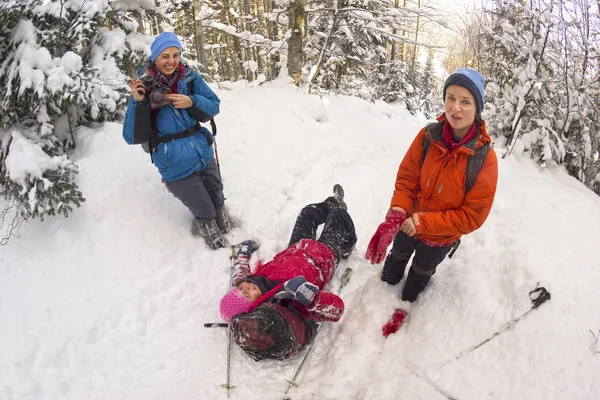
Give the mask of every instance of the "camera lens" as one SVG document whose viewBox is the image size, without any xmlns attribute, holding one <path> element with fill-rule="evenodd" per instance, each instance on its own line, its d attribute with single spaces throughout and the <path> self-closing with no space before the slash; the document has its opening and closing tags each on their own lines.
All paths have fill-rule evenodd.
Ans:
<svg viewBox="0 0 600 400">
<path fill-rule="evenodd" d="M 155 91 L 151 93 L 151 102 L 156 103 L 161 103 L 165 98 L 164 94 L 160 91 Z"/>
<path fill-rule="evenodd" d="M 148 74 L 141 77 L 141 80 L 144 85 L 147 86 L 152 84 L 154 80 L 152 76 Z"/>
</svg>

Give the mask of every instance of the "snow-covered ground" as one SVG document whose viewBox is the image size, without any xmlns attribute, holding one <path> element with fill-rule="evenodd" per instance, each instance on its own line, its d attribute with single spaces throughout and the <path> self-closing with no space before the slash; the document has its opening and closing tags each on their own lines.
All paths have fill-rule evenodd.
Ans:
<svg viewBox="0 0 600 400">
<path fill-rule="evenodd" d="M 600 271 L 596 252 L 600 235 L 600 198 L 555 166 L 542 170 L 525 158 L 514 156 L 499 160 L 499 186 L 492 213 L 483 228 L 467 237 L 453 258 L 444 262 L 428 288 L 413 306 L 409 320 L 399 332 L 384 340 L 380 329 L 398 303 L 401 284 L 393 288 L 379 281 L 380 268 L 363 260 L 366 245 L 389 205 L 398 164 L 413 138 L 426 121 L 413 117 L 400 107 L 348 97 L 321 98 L 304 94 L 291 86 L 279 83 L 260 87 L 222 87 L 216 90 L 222 101 L 217 140 L 228 205 L 240 226 L 228 236 L 232 243 L 251 237 L 263 242 L 258 256 L 265 262 L 286 246 L 297 213 L 305 204 L 325 199 L 335 182 L 342 183 L 359 238 L 356 251 L 340 268 L 353 267 L 353 278 L 342 294 L 347 310 L 341 322 L 324 326 L 296 387 L 289 392 L 293 399 L 476 399 L 600 399 L 600 348 L 593 336 L 600 328 Z M 147 154 L 138 146 L 128 146 L 121 137 L 121 124 L 111 123 L 98 130 L 80 129 L 75 160 L 81 170 L 77 180 L 87 201 L 69 217 L 30 222 L 20 230 L 21 237 L 0 248 L 0 400 L 103 399 L 213 399 L 226 398 L 226 329 L 204 329 L 203 322 L 219 321 L 218 301 L 228 288 L 230 250 L 212 251 L 190 234 L 191 215 L 165 188 Z M 232 399 L 280 399 L 304 354 L 286 361 L 255 363 L 236 347 L 232 357 Z M 531 308 L 528 293 L 538 282 L 549 290 L 553 298 L 505 332 L 474 351 L 456 358 Z M 339 286 L 339 271 L 331 290 Z"/>
</svg>

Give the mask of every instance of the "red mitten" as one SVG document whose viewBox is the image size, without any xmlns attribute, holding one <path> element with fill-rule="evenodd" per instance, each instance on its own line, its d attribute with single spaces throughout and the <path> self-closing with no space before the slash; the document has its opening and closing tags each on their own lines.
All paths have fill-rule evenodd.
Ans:
<svg viewBox="0 0 600 400">
<path fill-rule="evenodd" d="M 382 331 L 384 337 L 388 337 L 389 335 L 394 333 L 398 331 L 402 326 L 407 314 L 408 313 L 401 309 L 396 309 L 391 319 L 383 326 Z"/>
<path fill-rule="evenodd" d="M 380 224 L 368 245 L 365 257 L 373 264 L 379 264 L 384 258 L 387 252 L 388 247 L 400 229 L 400 227 L 406 218 L 406 216 L 402 212 L 390 209 L 387 213 L 385 221 Z"/>
</svg>

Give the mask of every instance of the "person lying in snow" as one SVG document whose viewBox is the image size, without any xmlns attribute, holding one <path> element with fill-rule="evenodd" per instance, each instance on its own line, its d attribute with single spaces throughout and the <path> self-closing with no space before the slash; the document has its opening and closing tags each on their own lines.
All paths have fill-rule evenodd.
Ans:
<svg viewBox="0 0 600 400">
<path fill-rule="evenodd" d="M 236 343 L 251 357 L 257 361 L 264 359 L 285 359 L 295 354 L 311 342 L 316 331 L 316 321 L 339 321 L 344 311 L 344 304 L 341 298 L 322 289 L 333 277 L 339 260 L 349 256 L 357 240 L 354 225 L 343 200 L 344 193 L 342 187 L 336 184 L 334 188 L 334 194 L 321 203 L 311 204 L 301 210 L 292 233 L 288 248 L 276 255 L 273 260 L 257 268 L 254 273 L 250 274 L 249 257 L 258 247 L 257 243 L 250 240 L 242 243 L 235 258 L 233 286 L 220 302 L 220 313 L 223 319 L 231 324 Z M 324 224 L 320 238 L 316 240 L 317 227 Z"/>
</svg>

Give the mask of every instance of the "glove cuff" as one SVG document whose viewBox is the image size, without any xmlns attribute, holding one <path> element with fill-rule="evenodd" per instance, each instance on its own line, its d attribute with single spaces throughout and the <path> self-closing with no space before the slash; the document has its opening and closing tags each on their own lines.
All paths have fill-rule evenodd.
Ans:
<svg viewBox="0 0 600 400">
<path fill-rule="evenodd" d="M 393 223 L 399 227 L 400 227 L 406 218 L 406 214 L 398 210 L 393 209 L 389 209 L 386 215 L 386 216 L 385 220 Z"/>
</svg>

